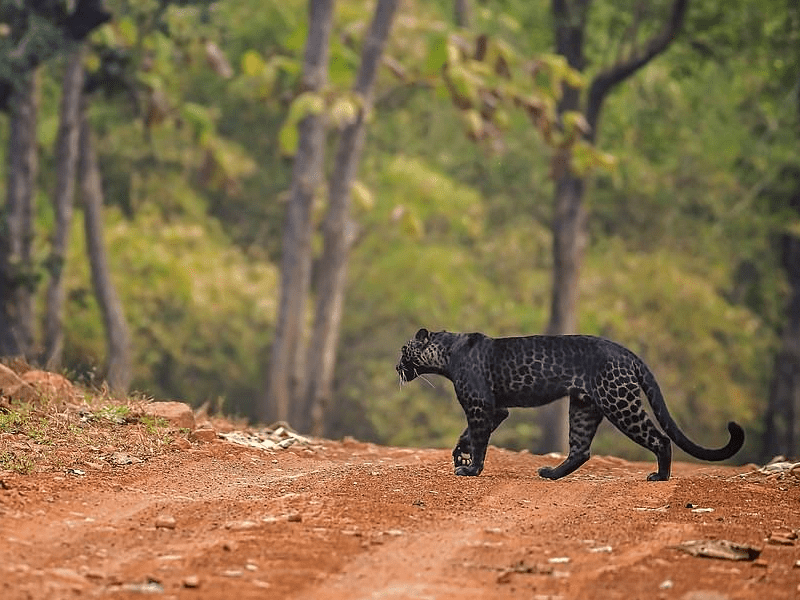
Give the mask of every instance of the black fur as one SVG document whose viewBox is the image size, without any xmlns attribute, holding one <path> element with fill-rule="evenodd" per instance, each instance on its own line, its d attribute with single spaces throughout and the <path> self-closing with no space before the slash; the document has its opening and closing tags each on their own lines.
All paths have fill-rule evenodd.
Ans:
<svg viewBox="0 0 800 600">
<path fill-rule="evenodd" d="M 467 419 L 467 427 L 460 437 L 453 452 L 455 475 L 477 476 L 481 473 L 490 435 L 508 415 L 508 407 L 527 407 L 544 405 L 563 397 L 569 396 L 569 456 L 557 467 L 543 467 L 538 471 L 542 477 L 557 479 L 573 472 L 589 459 L 591 442 L 604 416 L 632 440 L 653 452 L 657 456 L 658 471 L 649 475 L 648 480 L 668 480 L 671 468 L 671 441 L 696 458 L 712 461 L 724 460 L 734 455 L 744 444 L 744 432 L 738 424 L 729 421 L 730 440 L 724 447 L 717 449 L 704 448 L 689 440 L 671 417 L 653 374 L 641 359 L 624 347 L 606 339 L 590 336 L 539 336 L 492 338 L 479 333 L 429 332 L 422 328 L 404 347 L 396 369 L 403 383 L 423 374 L 439 374 L 451 380 Z M 640 397 L 640 389 L 644 392 L 664 433 L 657 428 L 644 410 Z"/>
</svg>

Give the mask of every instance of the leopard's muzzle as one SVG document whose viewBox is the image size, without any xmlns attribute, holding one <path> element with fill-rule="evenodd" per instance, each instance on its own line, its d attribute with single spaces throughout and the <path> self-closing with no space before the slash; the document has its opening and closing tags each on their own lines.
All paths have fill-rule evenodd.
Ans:
<svg viewBox="0 0 800 600">
<path fill-rule="evenodd" d="M 401 360 L 396 366 L 396 369 L 399 375 L 401 383 L 406 383 L 411 381 L 416 378 L 418 374 L 416 369 L 409 364 Z"/>
</svg>

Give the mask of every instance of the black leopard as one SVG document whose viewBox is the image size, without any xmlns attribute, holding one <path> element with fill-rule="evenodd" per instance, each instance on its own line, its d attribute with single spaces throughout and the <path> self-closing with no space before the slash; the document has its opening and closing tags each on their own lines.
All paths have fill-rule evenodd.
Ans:
<svg viewBox="0 0 800 600">
<path fill-rule="evenodd" d="M 672 441 L 689 454 L 702 460 L 719 461 L 732 457 L 744 444 L 744 432 L 736 422 L 728 422 L 730 439 L 724 447 L 717 449 L 702 448 L 687 438 L 670 415 L 654 375 L 640 358 L 623 346 L 602 338 L 584 335 L 538 336 L 494 338 L 478 333 L 431 332 L 422 328 L 404 347 L 396 368 L 402 384 L 424 374 L 438 374 L 450 379 L 467 419 L 467 427 L 460 437 L 453 451 L 455 475 L 476 476 L 482 472 L 490 435 L 509 414 L 508 407 L 542 406 L 563 397 L 569 397 L 569 455 L 560 465 L 539 469 L 539 476 L 556 480 L 573 472 L 589 459 L 591 442 L 604 416 L 631 439 L 656 454 L 658 470 L 648 476 L 648 480 L 669 480 L 671 469 Z M 644 410 L 640 397 L 640 388 L 648 399 L 656 419 L 667 435 L 657 428 Z"/>
</svg>

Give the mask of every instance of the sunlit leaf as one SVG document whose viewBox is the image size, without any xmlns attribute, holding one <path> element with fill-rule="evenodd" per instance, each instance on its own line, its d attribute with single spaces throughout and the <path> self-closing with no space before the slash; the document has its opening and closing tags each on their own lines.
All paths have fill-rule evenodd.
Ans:
<svg viewBox="0 0 800 600">
<path fill-rule="evenodd" d="M 325 105 L 324 98 L 319 94 L 311 92 L 306 92 L 297 96 L 290 106 L 287 121 L 297 124 L 308 115 L 320 115 L 325 109 Z"/>
<path fill-rule="evenodd" d="M 425 60 L 425 74 L 430 76 L 438 74 L 447 62 L 448 56 L 448 42 L 446 34 L 436 33 L 430 36 L 428 42 L 428 51 Z"/>
<path fill-rule="evenodd" d="M 359 106 L 356 98 L 352 95 L 345 95 L 336 99 L 329 112 L 333 123 L 338 127 L 342 128 L 355 122 L 358 117 L 359 111 Z"/>
<path fill-rule="evenodd" d="M 243 54 L 240 61 L 242 72 L 249 77 L 255 77 L 259 75 L 263 72 L 266 63 L 259 53 L 257 51 L 250 49 Z"/>
<path fill-rule="evenodd" d="M 181 115 L 185 121 L 191 125 L 194 129 L 196 137 L 199 137 L 214 129 L 214 121 L 207 107 L 191 102 L 185 102 L 181 108 Z"/>
<path fill-rule="evenodd" d="M 354 180 L 351 186 L 351 196 L 356 205 L 363 210 L 372 210 L 375 205 L 375 199 L 369 188 L 360 180 Z"/>
<path fill-rule="evenodd" d="M 288 121 L 281 127 L 278 137 L 280 151 L 283 156 L 290 157 L 296 154 L 299 143 L 299 137 L 298 124 Z"/>
</svg>

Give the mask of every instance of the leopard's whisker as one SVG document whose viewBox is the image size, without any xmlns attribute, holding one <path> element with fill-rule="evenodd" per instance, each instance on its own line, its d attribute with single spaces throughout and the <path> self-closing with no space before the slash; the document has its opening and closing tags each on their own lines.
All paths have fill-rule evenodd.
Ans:
<svg viewBox="0 0 800 600">
<path fill-rule="evenodd" d="M 428 379 L 423 375 L 419 374 L 417 374 L 417 376 L 427 383 L 431 388 L 436 389 L 436 386 Z"/>
</svg>

